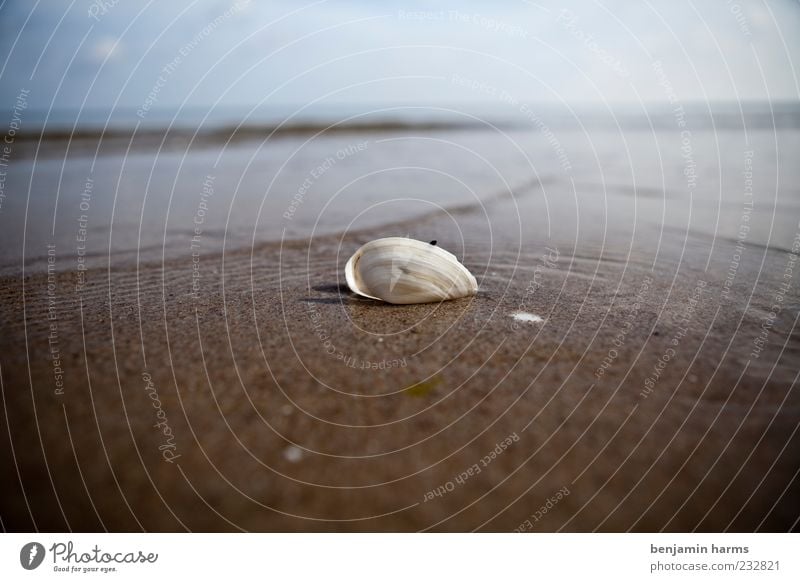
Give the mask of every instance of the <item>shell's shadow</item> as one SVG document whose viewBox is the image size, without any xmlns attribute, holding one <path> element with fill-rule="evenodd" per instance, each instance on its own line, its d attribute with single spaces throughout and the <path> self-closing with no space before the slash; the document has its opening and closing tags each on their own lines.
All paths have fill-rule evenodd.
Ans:
<svg viewBox="0 0 800 582">
<path fill-rule="evenodd" d="M 394 305 L 376 300 L 360 296 L 352 292 L 347 285 L 343 284 L 323 284 L 312 287 L 312 290 L 332 295 L 336 297 L 317 298 L 307 297 L 302 298 L 298 301 L 309 303 L 328 304 L 341 304 L 365 306 L 378 306 L 384 309 L 405 307 L 400 305 Z"/>
<path fill-rule="evenodd" d="M 349 288 L 346 284 L 342 283 L 335 284 L 326 284 L 318 285 L 311 288 L 316 291 L 325 293 L 350 296 L 352 294 Z"/>
<path fill-rule="evenodd" d="M 356 294 L 352 293 L 346 284 L 327 283 L 311 287 L 313 290 L 318 292 L 336 296 L 334 297 L 317 298 L 307 297 L 303 297 L 300 301 L 308 303 L 327 304 L 340 304 L 344 302 L 359 302 L 360 299 Z"/>
</svg>

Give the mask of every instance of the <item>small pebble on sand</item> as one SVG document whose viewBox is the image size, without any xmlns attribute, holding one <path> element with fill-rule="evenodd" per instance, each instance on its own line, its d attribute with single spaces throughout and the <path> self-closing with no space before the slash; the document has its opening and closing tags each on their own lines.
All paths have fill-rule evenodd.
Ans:
<svg viewBox="0 0 800 582">
<path fill-rule="evenodd" d="M 284 458 L 289 462 L 296 463 L 300 461 L 303 457 L 303 451 L 299 448 L 293 445 L 290 445 L 284 449 L 283 454 Z"/>
<path fill-rule="evenodd" d="M 525 312 L 516 312 L 511 315 L 516 321 L 530 323 L 539 323 L 544 321 L 542 317 L 531 313 Z"/>
</svg>

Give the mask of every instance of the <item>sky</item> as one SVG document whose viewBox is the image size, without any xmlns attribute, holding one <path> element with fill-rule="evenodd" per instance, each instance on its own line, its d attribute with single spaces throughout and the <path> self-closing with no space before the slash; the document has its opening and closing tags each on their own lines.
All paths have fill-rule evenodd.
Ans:
<svg viewBox="0 0 800 582">
<path fill-rule="evenodd" d="M 0 5 L 0 100 L 7 111 L 24 90 L 29 107 L 42 110 L 129 108 L 146 112 L 184 107 L 236 107 L 269 104 L 341 103 L 378 105 L 403 103 L 442 104 L 489 102 L 507 99 L 578 103 L 630 103 L 758 100 L 799 101 L 797 62 L 800 53 L 800 3 L 794 0 L 752 1 L 707 0 L 530 2 L 522 0 L 419 2 L 348 0 L 205 1 L 59 0 L 7 0 Z"/>
</svg>

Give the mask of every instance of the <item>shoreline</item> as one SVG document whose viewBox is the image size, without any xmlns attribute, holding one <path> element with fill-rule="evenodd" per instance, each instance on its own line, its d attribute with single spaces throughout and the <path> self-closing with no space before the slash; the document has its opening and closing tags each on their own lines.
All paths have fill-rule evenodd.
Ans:
<svg viewBox="0 0 800 582">
<path fill-rule="evenodd" d="M 699 155 L 718 148 L 717 134 L 693 132 L 689 166 L 678 133 L 608 135 L 588 145 L 580 135 L 558 134 L 571 168 L 566 175 L 546 134 L 530 134 L 510 144 L 505 136 L 462 132 L 432 136 L 386 135 L 359 149 L 345 136 L 228 151 L 102 158 L 94 169 L 75 159 L 61 166 L 48 160 L 37 165 L 29 196 L 5 198 L 0 235 L 6 257 L 41 247 L 40 269 L 4 269 L 0 279 L 0 371 L 7 447 L 0 447 L 5 475 L 0 513 L 9 530 L 288 531 L 787 531 L 800 511 L 798 442 L 800 345 L 797 335 L 800 227 L 794 189 L 798 169 L 791 159 L 799 134 L 729 133 L 718 164 Z M 343 264 L 361 244 L 388 235 L 434 241 L 457 256 L 479 281 L 477 296 L 439 304 L 392 306 L 356 297 L 345 287 Z M 284 217 L 307 176 L 333 158 L 289 220 Z M 33 171 L 22 163 L 8 180 L 7 192 L 24 192 Z"/>
</svg>

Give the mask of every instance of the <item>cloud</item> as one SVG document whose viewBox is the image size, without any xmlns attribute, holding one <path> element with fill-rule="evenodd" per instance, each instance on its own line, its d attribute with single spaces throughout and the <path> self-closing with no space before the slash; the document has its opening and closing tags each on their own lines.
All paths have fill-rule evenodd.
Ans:
<svg viewBox="0 0 800 582">
<path fill-rule="evenodd" d="M 113 58 L 117 59 L 122 56 L 121 44 L 119 40 L 113 37 L 102 37 L 92 44 L 90 54 L 91 58 L 97 62 L 102 62 Z"/>
</svg>

